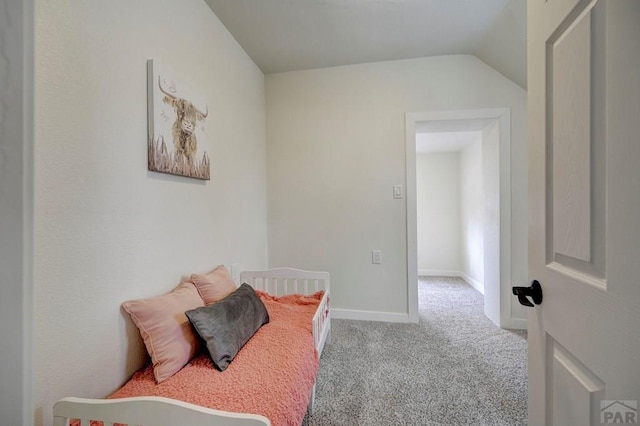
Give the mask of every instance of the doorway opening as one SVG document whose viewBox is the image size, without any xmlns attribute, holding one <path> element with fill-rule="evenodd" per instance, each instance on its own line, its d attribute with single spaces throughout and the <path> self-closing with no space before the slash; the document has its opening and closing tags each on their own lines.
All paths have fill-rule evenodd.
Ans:
<svg viewBox="0 0 640 426">
<path fill-rule="evenodd" d="M 474 218 L 467 218 L 474 226 L 475 238 L 459 239 L 460 245 L 467 244 L 470 251 L 475 248 L 473 257 L 467 258 L 467 270 L 477 277 L 470 283 L 485 293 L 485 315 L 502 328 L 518 328 L 518 324 L 514 324 L 511 317 L 510 287 L 511 259 L 510 251 L 511 225 L 510 126 L 510 110 L 505 108 L 492 109 L 424 112 L 406 114 L 407 239 L 408 307 L 410 321 L 418 322 L 418 275 L 420 267 L 418 262 L 417 176 L 418 142 L 438 136 L 442 144 L 448 143 L 442 135 L 464 132 L 474 133 L 478 137 L 477 144 L 467 154 L 467 160 L 480 153 L 482 159 L 473 167 L 479 167 L 482 178 L 481 186 L 484 196 L 480 223 L 477 210 Z M 448 270 L 450 274 L 472 277 L 460 264 L 459 268 Z M 478 238 L 480 229 L 482 239 Z M 478 255 L 480 246 L 482 253 Z"/>
</svg>

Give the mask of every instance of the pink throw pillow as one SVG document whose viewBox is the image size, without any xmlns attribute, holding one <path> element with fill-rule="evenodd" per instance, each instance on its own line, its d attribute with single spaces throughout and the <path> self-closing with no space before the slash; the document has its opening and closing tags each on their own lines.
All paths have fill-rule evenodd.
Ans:
<svg viewBox="0 0 640 426">
<path fill-rule="evenodd" d="M 190 280 L 196 287 L 199 294 L 202 299 L 207 306 L 212 304 L 222 299 L 236 290 L 236 286 L 232 278 L 224 265 L 220 265 L 207 274 L 192 274 Z"/>
<path fill-rule="evenodd" d="M 122 306 L 130 315 L 133 321 L 139 330 L 152 361 L 156 381 L 160 383 L 177 372 L 193 358 L 200 348 L 200 341 L 184 312 L 204 305 L 194 284 L 186 282 L 182 284 L 168 294 L 147 299 L 136 300 L 125 302 Z"/>
</svg>

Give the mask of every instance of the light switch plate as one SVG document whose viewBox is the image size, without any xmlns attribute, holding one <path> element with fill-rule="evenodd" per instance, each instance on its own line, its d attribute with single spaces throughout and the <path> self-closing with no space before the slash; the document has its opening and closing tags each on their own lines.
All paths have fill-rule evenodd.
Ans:
<svg viewBox="0 0 640 426">
<path fill-rule="evenodd" d="M 396 199 L 402 199 L 403 197 L 403 186 L 401 185 L 394 185 L 393 188 L 393 197 Z"/>
</svg>

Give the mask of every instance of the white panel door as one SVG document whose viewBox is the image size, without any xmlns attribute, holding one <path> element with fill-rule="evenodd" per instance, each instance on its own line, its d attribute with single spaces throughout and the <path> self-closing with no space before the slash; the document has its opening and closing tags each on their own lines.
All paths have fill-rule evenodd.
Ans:
<svg viewBox="0 0 640 426">
<path fill-rule="evenodd" d="M 542 284 L 543 303 L 529 310 L 529 425 L 567 426 L 613 424 L 639 424 L 638 405 L 640 398 L 640 0 L 528 0 L 528 72 L 530 215 L 529 242 L 529 275 Z"/>
</svg>

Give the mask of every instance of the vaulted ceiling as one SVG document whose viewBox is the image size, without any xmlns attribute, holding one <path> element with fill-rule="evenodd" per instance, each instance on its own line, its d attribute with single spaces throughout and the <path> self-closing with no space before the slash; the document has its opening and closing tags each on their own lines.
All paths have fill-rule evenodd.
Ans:
<svg viewBox="0 0 640 426">
<path fill-rule="evenodd" d="M 205 0 L 216 15 L 265 74 L 297 70 L 371 62 L 450 54 L 469 54 L 474 55 L 522 87 L 526 89 L 526 0 Z"/>
</svg>

